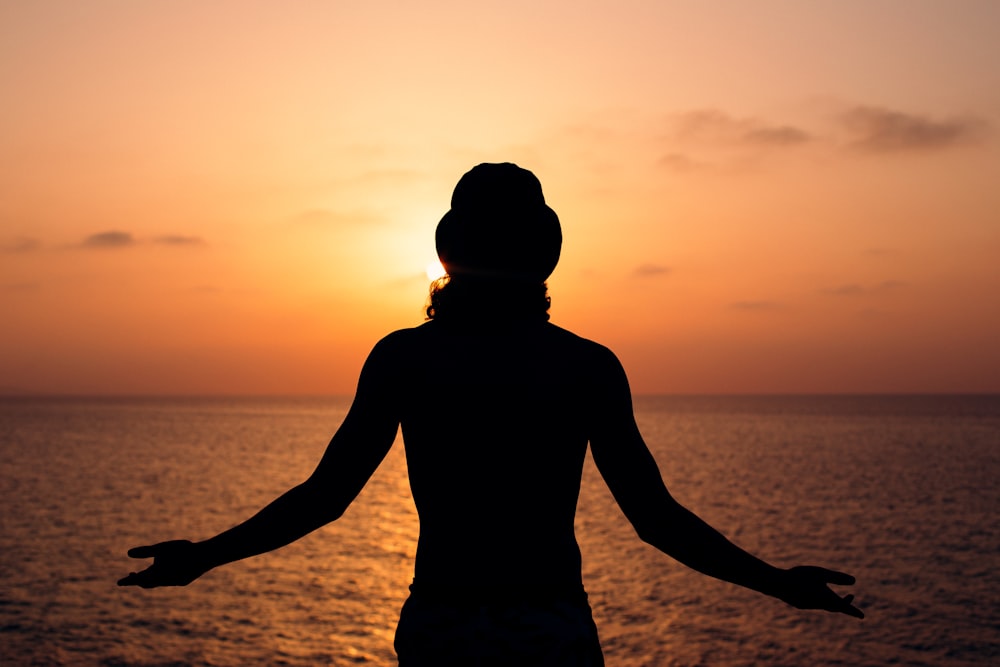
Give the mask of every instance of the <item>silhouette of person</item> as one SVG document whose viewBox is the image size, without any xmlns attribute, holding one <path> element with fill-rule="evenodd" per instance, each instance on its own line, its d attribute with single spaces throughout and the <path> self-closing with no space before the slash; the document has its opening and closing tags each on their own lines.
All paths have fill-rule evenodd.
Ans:
<svg viewBox="0 0 1000 667">
<path fill-rule="evenodd" d="M 129 557 L 154 559 L 152 565 L 117 582 L 146 588 L 186 585 L 216 566 L 279 548 L 340 517 L 382 461 L 401 425 L 412 493 L 419 516 L 419 534 L 411 592 L 402 609 L 394 643 L 400 665 L 603 665 L 601 646 L 582 582 L 581 557 L 574 532 L 574 519 L 587 445 L 604 480 L 641 539 L 696 571 L 776 597 L 795 607 L 821 609 L 863 618 L 851 595 L 839 596 L 827 584 L 853 584 L 851 575 L 813 566 L 777 568 L 743 551 L 676 501 L 668 491 L 634 420 L 629 384 L 622 366 L 610 349 L 549 323 L 546 280 L 558 261 L 562 239 L 558 216 L 545 203 L 540 183 L 530 171 L 505 163 L 481 164 L 464 175 L 455 188 L 450 210 L 436 228 L 436 246 L 448 276 L 433 286 L 425 324 L 389 334 L 375 345 L 362 369 L 353 404 L 312 475 L 241 524 L 203 542 L 176 540 L 129 550 Z"/>
</svg>

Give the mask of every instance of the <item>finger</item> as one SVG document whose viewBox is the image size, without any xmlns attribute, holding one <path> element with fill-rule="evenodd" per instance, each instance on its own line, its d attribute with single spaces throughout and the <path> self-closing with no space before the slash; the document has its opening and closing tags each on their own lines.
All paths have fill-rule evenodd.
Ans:
<svg viewBox="0 0 1000 667">
<path fill-rule="evenodd" d="M 118 580 L 117 583 L 118 586 L 135 586 L 140 585 L 141 578 L 137 572 L 133 572 L 123 578 Z"/>
<path fill-rule="evenodd" d="M 842 604 L 839 606 L 838 611 L 857 618 L 862 619 L 864 618 L 864 613 L 856 607 L 852 605 L 854 599 L 854 595 L 848 595 L 842 598 Z"/>
<path fill-rule="evenodd" d="M 859 609 L 851 605 L 847 605 L 842 611 L 847 615 L 861 619 L 865 618 L 864 613 Z"/>
<path fill-rule="evenodd" d="M 159 545 L 148 545 L 146 546 L 140 546 L 128 550 L 127 554 L 129 557 L 138 559 L 155 557 L 157 554 Z"/>
<path fill-rule="evenodd" d="M 117 585 L 124 586 L 137 586 L 145 589 L 154 588 L 170 584 L 165 584 L 160 580 L 159 573 L 152 567 L 138 572 L 133 572 L 119 581 Z"/>
</svg>

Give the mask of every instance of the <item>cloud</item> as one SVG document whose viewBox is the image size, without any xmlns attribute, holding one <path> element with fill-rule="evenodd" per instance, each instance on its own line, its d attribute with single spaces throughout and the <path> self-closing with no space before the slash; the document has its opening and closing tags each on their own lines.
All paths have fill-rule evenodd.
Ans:
<svg viewBox="0 0 1000 667">
<path fill-rule="evenodd" d="M 176 246 L 196 246 L 205 245 L 205 241 L 200 237 L 177 235 L 166 235 L 154 238 L 154 242 L 160 244 Z"/>
<path fill-rule="evenodd" d="M 41 283 L 35 282 L 18 282 L 16 283 L 8 283 L 2 285 L 2 289 L 6 291 L 19 292 L 32 292 L 37 290 L 41 287 Z"/>
<path fill-rule="evenodd" d="M 113 230 L 104 232 L 93 234 L 84 239 L 81 246 L 93 248 L 104 248 L 125 247 L 134 245 L 135 241 L 131 234 L 121 231 Z"/>
<path fill-rule="evenodd" d="M 803 129 L 787 124 L 772 124 L 756 118 L 737 118 L 717 109 L 705 109 L 681 113 L 674 117 L 674 126 L 678 138 L 699 142 L 762 147 L 789 147 L 810 141 L 813 137 Z"/>
<path fill-rule="evenodd" d="M 769 311 L 776 310 L 781 308 L 781 304 L 772 301 L 762 300 L 755 301 L 739 301 L 729 304 L 730 309 L 745 311 Z"/>
<path fill-rule="evenodd" d="M 31 252 L 37 250 L 41 247 L 41 241 L 30 237 L 18 236 L 0 244 L 0 251 L 12 253 L 20 253 Z"/>
<path fill-rule="evenodd" d="M 879 246 L 867 248 L 863 252 L 863 254 L 870 257 L 880 257 L 891 256 L 895 254 L 895 250 L 891 248 Z"/>
<path fill-rule="evenodd" d="M 659 167 L 680 173 L 735 168 L 740 170 L 755 167 L 762 158 L 779 153 L 786 153 L 803 145 L 814 142 L 815 138 L 810 132 L 790 124 L 773 122 L 753 117 L 738 117 L 717 109 L 700 109 L 670 115 L 668 119 L 668 135 L 664 138 L 669 148 L 658 160 Z"/>
<path fill-rule="evenodd" d="M 917 115 L 872 106 L 858 106 L 842 114 L 840 119 L 845 128 L 852 134 L 851 144 L 856 148 L 867 152 L 878 153 L 937 150 L 971 142 L 980 137 L 986 126 L 984 121 L 972 117 L 937 120 Z"/>
<path fill-rule="evenodd" d="M 646 263 L 639 266 L 633 271 L 633 275 L 640 278 L 646 278 L 669 275 L 672 271 L 670 267 L 650 263 Z"/>
<path fill-rule="evenodd" d="M 370 212 L 355 212 L 351 213 L 339 212 L 323 209 L 309 209 L 291 217 L 291 222 L 296 225 L 322 227 L 330 227 L 348 225 L 353 226 L 382 223 L 384 219 Z"/>
<path fill-rule="evenodd" d="M 375 169 L 360 173 L 352 179 L 355 183 L 366 184 L 370 183 L 381 184 L 386 184 L 394 186 L 416 182 L 424 178 L 425 174 L 418 170 L 398 168 L 399 169 Z"/>
<path fill-rule="evenodd" d="M 811 135 L 800 129 L 789 125 L 767 126 L 748 130 L 743 136 L 744 142 L 761 145 L 782 146 L 789 146 L 806 142 L 812 139 Z"/>
<path fill-rule="evenodd" d="M 845 284 L 835 287 L 823 289 L 823 293 L 834 296 L 855 297 L 865 296 L 890 290 L 905 286 L 904 282 L 892 280 L 888 280 L 868 286 L 852 283 Z"/>
<path fill-rule="evenodd" d="M 857 284 L 846 284 L 833 288 L 824 289 L 824 292 L 828 294 L 840 296 L 855 296 L 863 294 L 866 292 L 865 288 Z"/>
<path fill-rule="evenodd" d="M 676 133 L 682 138 L 706 140 L 714 140 L 727 133 L 731 130 L 736 122 L 730 115 L 718 110 L 703 109 L 679 113 L 675 115 L 674 122 Z"/>
<path fill-rule="evenodd" d="M 706 163 L 699 161 L 680 153 L 670 153 L 661 157 L 658 162 L 660 166 L 666 168 L 679 172 L 691 172 L 706 167 Z"/>
</svg>

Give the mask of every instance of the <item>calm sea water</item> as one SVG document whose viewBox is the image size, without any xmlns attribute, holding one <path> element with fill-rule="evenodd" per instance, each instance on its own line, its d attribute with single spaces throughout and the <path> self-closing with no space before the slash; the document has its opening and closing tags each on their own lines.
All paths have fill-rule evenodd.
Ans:
<svg viewBox="0 0 1000 667">
<path fill-rule="evenodd" d="M 638 422 L 674 495 L 739 544 L 778 565 L 813 563 L 844 569 L 857 575 L 856 593 L 867 620 L 793 610 L 776 601 L 693 573 L 638 540 L 588 460 L 577 521 L 588 588 L 609 667 L 649 665 L 1000 665 L 1000 397 L 640 397 L 636 404 Z M 393 665 L 392 635 L 411 575 L 417 526 L 400 442 L 342 520 L 278 552 L 223 567 L 186 588 L 149 591 L 116 588 L 115 580 L 135 567 L 124 554 L 129 546 L 178 537 L 203 539 L 246 517 L 310 473 L 348 406 L 343 399 L 0 399 L 0 662 L 4 665 Z"/>
</svg>

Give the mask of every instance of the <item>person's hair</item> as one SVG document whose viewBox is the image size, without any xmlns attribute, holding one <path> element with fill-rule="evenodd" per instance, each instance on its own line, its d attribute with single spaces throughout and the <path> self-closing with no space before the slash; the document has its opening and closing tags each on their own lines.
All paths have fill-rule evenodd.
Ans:
<svg viewBox="0 0 1000 667">
<path fill-rule="evenodd" d="M 428 305 L 425 310 L 427 320 L 452 321 L 471 321 L 494 319 L 548 322 L 551 302 L 546 283 L 458 275 L 443 277 L 431 283 Z"/>
</svg>

